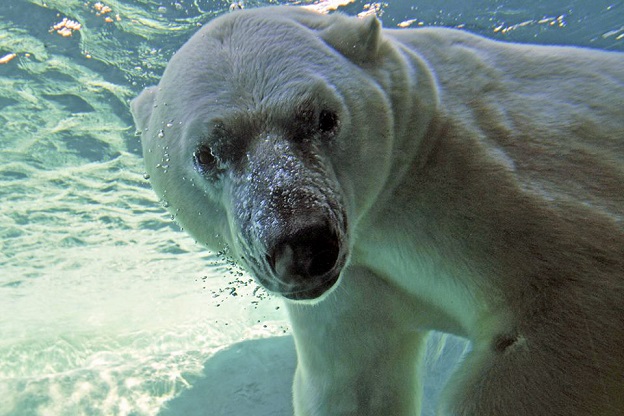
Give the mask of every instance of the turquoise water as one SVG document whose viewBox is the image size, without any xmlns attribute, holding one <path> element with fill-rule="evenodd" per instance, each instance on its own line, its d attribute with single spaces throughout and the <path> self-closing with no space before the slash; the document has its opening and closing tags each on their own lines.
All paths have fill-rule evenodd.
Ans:
<svg viewBox="0 0 624 416">
<path fill-rule="evenodd" d="M 0 0 L 0 66 L 0 340 L 0 415 L 155 415 L 166 401 L 188 390 L 213 354 L 235 342 L 281 335 L 289 331 L 279 300 L 267 295 L 221 253 L 206 252 L 174 224 L 145 181 L 139 145 L 127 104 L 144 86 L 155 84 L 172 54 L 200 25 L 229 9 L 228 1 L 107 1 L 100 3 L 77 0 Z M 431 1 L 389 1 L 378 6 L 385 26 L 392 27 L 403 23 L 460 27 L 498 39 L 551 44 L 579 45 L 624 51 L 624 1 Z M 361 0 L 339 8 L 354 15 L 367 9 Z M 247 8 L 269 3 L 247 2 Z"/>
</svg>

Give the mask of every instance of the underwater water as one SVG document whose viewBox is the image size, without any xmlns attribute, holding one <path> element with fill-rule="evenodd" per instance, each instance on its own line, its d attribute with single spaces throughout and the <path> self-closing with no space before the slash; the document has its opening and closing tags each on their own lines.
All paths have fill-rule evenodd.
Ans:
<svg viewBox="0 0 624 416">
<path fill-rule="evenodd" d="M 99 2 L 80 0 L 0 0 L 0 267 L 0 415 L 140 415 L 177 414 L 227 415 L 235 414 L 227 404 L 210 407 L 209 393 L 225 402 L 231 393 L 252 398 L 259 385 L 225 388 L 228 372 L 240 383 L 252 378 L 253 362 L 243 355 L 254 353 L 292 369 L 292 347 L 284 336 L 290 333 L 280 300 L 259 289 L 224 253 L 212 253 L 199 246 L 174 223 L 145 180 L 139 143 L 127 103 L 146 86 L 156 84 L 170 56 L 204 23 L 229 10 L 229 1 L 189 0 L 112 0 Z M 386 27 L 432 25 L 457 27 L 497 39 L 533 43 L 577 45 L 624 51 L 624 1 L 585 0 L 523 1 L 404 0 L 375 3 L 343 1 L 339 9 L 353 15 L 375 9 Z M 430 412 L 438 385 L 442 384 L 464 347 L 459 341 L 439 350 L 431 347 L 426 412 Z M 269 402 L 252 414 L 287 414 L 288 394 L 271 412 Z M 233 343 L 274 338 L 273 344 L 244 344 L 237 350 L 226 350 Z M 271 347 L 288 352 L 284 362 L 274 356 Z M 214 366 L 215 376 L 206 373 L 206 364 L 225 356 Z M 276 375 L 275 385 L 287 386 L 290 381 Z M 279 3 L 248 1 L 246 7 Z"/>
</svg>

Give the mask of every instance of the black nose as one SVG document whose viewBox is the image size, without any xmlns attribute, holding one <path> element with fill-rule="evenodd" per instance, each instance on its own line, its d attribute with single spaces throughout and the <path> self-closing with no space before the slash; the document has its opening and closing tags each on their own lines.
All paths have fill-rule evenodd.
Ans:
<svg viewBox="0 0 624 416">
<path fill-rule="evenodd" d="M 324 226 L 312 226 L 301 229 L 279 242 L 266 258 L 279 279 L 286 284 L 302 284 L 306 285 L 314 284 L 314 280 L 321 278 L 333 271 L 340 257 L 340 240 L 334 231 Z"/>
</svg>

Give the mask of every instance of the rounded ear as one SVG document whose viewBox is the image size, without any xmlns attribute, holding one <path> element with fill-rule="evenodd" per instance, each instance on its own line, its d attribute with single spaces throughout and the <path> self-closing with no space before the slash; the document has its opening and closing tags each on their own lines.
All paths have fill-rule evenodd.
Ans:
<svg viewBox="0 0 624 416">
<path fill-rule="evenodd" d="M 158 89 L 156 86 L 152 86 L 145 89 L 135 98 L 130 102 L 131 112 L 137 129 L 141 131 L 146 127 L 149 122 L 154 106 L 156 95 Z"/>
<path fill-rule="evenodd" d="M 375 16 L 368 16 L 364 18 L 347 17 L 343 15 L 333 15 L 334 21 L 326 28 L 320 32 L 321 38 L 333 48 L 355 63 L 360 64 L 373 61 L 377 58 L 381 42 L 381 24 Z"/>
</svg>

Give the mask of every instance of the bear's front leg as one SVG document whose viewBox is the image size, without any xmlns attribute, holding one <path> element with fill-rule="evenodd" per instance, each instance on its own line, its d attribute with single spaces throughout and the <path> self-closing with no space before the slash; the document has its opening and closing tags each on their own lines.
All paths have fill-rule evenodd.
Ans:
<svg viewBox="0 0 624 416">
<path fill-rule="evenodd" d="M 325 300 L 313 305 L 287 302 L 298 354 L 298 364 L 293 387 L 295 416 L 377 416 L 381 415 L 414 416 L 420 413 L 420 386 L 418 368 L 425 343 L 425 334 L 406 326 L 413 311 L 397 290 L 369 271 L 361 268 L 350 268 L 344 271 L 340 284 Z"/>
</svg>

